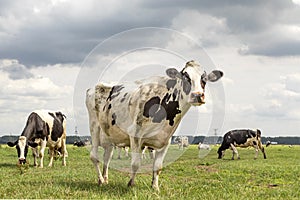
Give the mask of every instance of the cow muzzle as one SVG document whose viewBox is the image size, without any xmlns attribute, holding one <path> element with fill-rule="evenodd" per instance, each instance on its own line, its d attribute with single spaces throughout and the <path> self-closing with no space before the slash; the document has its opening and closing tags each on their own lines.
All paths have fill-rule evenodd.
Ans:
<svg viewBox="0 0 300 200">
<path fill-rule="evenodd" d="M 24 158 L 20 158 L 19 161 L 20 166 L 21 165 L 26 164 L 26 159 Z"/>
<path fill-rule="evenodd" d="M 189 103 L 190 103 L 195 106 L 199 106 L 203 104 L 205 104 L 205 97 L 204 93 L 200 92 L 192 92 L 190 96 L 190 98 Z"/>
</svg>

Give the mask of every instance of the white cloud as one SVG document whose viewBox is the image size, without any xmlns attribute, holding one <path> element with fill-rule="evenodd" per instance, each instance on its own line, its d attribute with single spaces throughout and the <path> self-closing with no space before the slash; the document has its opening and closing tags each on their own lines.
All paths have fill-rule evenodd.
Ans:
<svg viewBox="0 0 300 200">
<path fill-rule="evenodd" d="M 294 96 L 295 94 L 296 96 L 300 94 L 300 73 L 295 73 L 297 74 L 293 74 L 286 76 L 285 85 L 286 90 L 293 92 L 294 92 Z"/>
<path fill-rule="evenodd" d="M 46 66 L 29 69 L 25 66 L 21 64 L 16 60 L 11 60 L 8 59 L 4 60 L 0 60 L 0 96 L 1 94 L 0 107 L 1 112 L 0 121 L 3 126 L 1 128 L 1 133 L 10 133 L 8 132 L 16 133 L 20 132 L 29 113 L 35 110 L 39 109 L 60 110 L 66 114 L 70 125 L 69 129 L 73 130 L 74 125 L 73 108 L 73 99 L 74 87 L 79 68 L 70 64 L 66 65 L 59 64 L 54 66 Z M 5 69 L 15 65 L 22 66 L 18 72 L 26 71 L 32 75 L 30 78 L 25 77 L 21 77 L 17 79 L 12 79 L 10 73 L 14 73 Z M 13 119 L 14 123 L 8 123 L 9 119 Z"/>
</svg>

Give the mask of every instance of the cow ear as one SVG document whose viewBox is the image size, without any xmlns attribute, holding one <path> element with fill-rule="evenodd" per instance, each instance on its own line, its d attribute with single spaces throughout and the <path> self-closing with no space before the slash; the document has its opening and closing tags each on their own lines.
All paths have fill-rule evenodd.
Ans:
<svg viewBox="0 0 300 200">
<path fill-rule="evenodd" d="M 179 77 L 180 79 L 181 75 L 177 70 L 178 69 L 173 68 L 169 68 L 166 70 L 166 74 L 171 78 L 174 78 Z"/>
<path fill-rule="evenodd" d="M 215 82 L 220 79 L 223 75 L 223 72 L 218 70 L 213 70 L 209 75 L 208 73 L 207 80 L 211 82 Z"/>
<path fill-rule="evenodd" d="M 13 147 L 17 144 L 17 140 L 16 142 L 12 143 L 14 142 L 7 142 L 7 145 L 11 147 Z"/>
<path fill-rule="evenodd" d="M 36 142 L 28 141 L 28 145 L 32 147 L 32 148 L 36 148 L 38 145 Z"/>
</svg>

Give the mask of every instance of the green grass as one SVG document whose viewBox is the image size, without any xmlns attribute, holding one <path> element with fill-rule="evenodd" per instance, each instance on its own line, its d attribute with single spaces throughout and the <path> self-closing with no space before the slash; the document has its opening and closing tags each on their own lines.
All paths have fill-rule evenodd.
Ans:
<svg viewBox="0 0 300 200">
<path fill-rule="evenodd" d="M 98 187 L 96 173 L 93 165 L 89 158 L 89 151 L 85 148 L 67 146 L 69 154 L 66 167 L 62 167 L 60 160 L 55 161 L 53 168 L 46 167 L 42 169 L 33 167 L 31 152 L 29 154 L 30 167 L 22 175 L 16 164 L 16 150 L 3 144 L 0 148 L 0 199 L 29 199 L 111 199 L 204 199 L 296 199 L 300 199 L 300 146 L 289 147 L 280 145 L 273 146 L 266 148 L 267 157 L 266 161 L 260 152 L 258 159 L 254 160 L 254 149 L 238 149 L 241 159 L 232 161 L 231 153 L 228 149 L 223 160 L 217 159 L 216 146 L 203 158 L 199 158 L 197 147 L 192 145 L 185 151 L 178 150 L 177 146 L 171 146 L 166 159 L 170 162 L 163 170 L 159 182 L 161 192 L 156 192 L 150 188 L 152 175 L 149 171 L 149 160 L 142 161 L 145 173 L 137 175 L 136 186 L 132 188 L 128 188 L 129 175 L 126 171 L 130 163 L 129 159 L 123 157 L 121 161 L 114 158 L 112 162 L 113 169 L 109 170 L 109 184 Z M 45 167 L 49 160 L 45 159 Z M 115 170 L 119 167 L 122 171 Z"/>
</svg>

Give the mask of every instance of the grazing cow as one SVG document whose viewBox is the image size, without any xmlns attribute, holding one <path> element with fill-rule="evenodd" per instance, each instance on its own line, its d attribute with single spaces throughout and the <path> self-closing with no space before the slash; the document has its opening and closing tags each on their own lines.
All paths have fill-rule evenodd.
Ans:
<svg viewBox="0 0 300 200">
<path fill-rule="evenodd" d="M 211 149 L 210 145 L 206 144 L 202 144 L 200 141 L 198 145 L 198 150 L 211 150 Z"/>
<path fill-rule="evenodd" d="M 207 82 L 214 82 L 218 80 L 223 76 L 223 72 L 215 70 L 208 74 L 202 71 L 199 65 L 195 61 L 186 62 L 186 66 L 179 72 L 174 68 L 170 68 L 166 70 L 167 76 L 161 77 L 154 77 L 135 82 L 131 84 L 110 85 L 99 83 L 94 90 L 90 89 L 87 90 L 86 103 L 89 115 L 89 121 L 92 140 L 92 147 L 90 157 L 96 168 L 98 175 L 98 184 L 108 183 L 108 166 L 111 159 L 113 147 L 121 143 L 131 147 L 131 177 L 128 186 L 133 186 L 135 178 L 141 162 L 141 151 L 144 146 L 148 146 L 155 150 L 155 156 L 153 166 L 152 188 L 159 190 L 158 182 L 158 178 L 162 168 L 163 161 L 170 143 L 170 139 L 178 126 L 182 118 L 191 106 L 199 106 L 205 103 L 204 89 Z M 104 149 L 103 177 L 99 168 L 98 147 L 100 144 Z"/>
<path fill-rule="evenodd" d="M 224 135 L 222 144 L 221 145 L 218 150 L 218 154 L 219 154 L 218 158 L 220 159 L 224 156 L 225 150 L 229 148 L 232 149 L 233 153 L 232 160 L 234 160 L 234 155 L 237 154 L 237 158 L 240 159 L 240 157 L 236 148 L 237 147 L 247 147 L 251 146 L 255 148 L 256 152 L 254 160 L 255 159 L 256 159 L 258 154 L 259 148 L 262 152 L 264 157 L 264 159 L 266 159 L 266 155 L 264 149 L 264 148 L 261 142 L 261 131 L 258 129 L 254 130 L 244 129 L 242 130 L 233 130 L 228 132 Z"/>
<path fill-rule="evenodd" d="M 37 159 L 38 155 L 37 146 L 40 145 L 40 151 L 39 155 L 40 159 L 40 166 L 42 169 L 43 165 L 44 151 L 47 145 L 49 147 L 50 159 L 49 166 L 51 167 L 53 163 L 53 159 L 56 151 L 60 149 L 63 159 L 62 163 L 65 167 L 66 163 L 65 157 L 67 156 L 66 143 L 66 122 L 65 115 L 60 112 L 55 112 L 42 110 L 38 110 L 31 113 L 28 118 L 26 125 L 21 135 L 15 143 L 10 142 L 6 143 L 11 147 L 16 146 L 18 155 L 19 164 L 25 164 L 29 146 L 33 148 L 32 150 L 34 159 L 34 166 L 37 166 Z"/>
<path fill-rule="evenodd" d="M 72 144 L 75 146 L 80 147 L 84 147 L 86 145 L 84 141 L 80 140 L 78 141 L 76 141 Z"/>
</svg>

